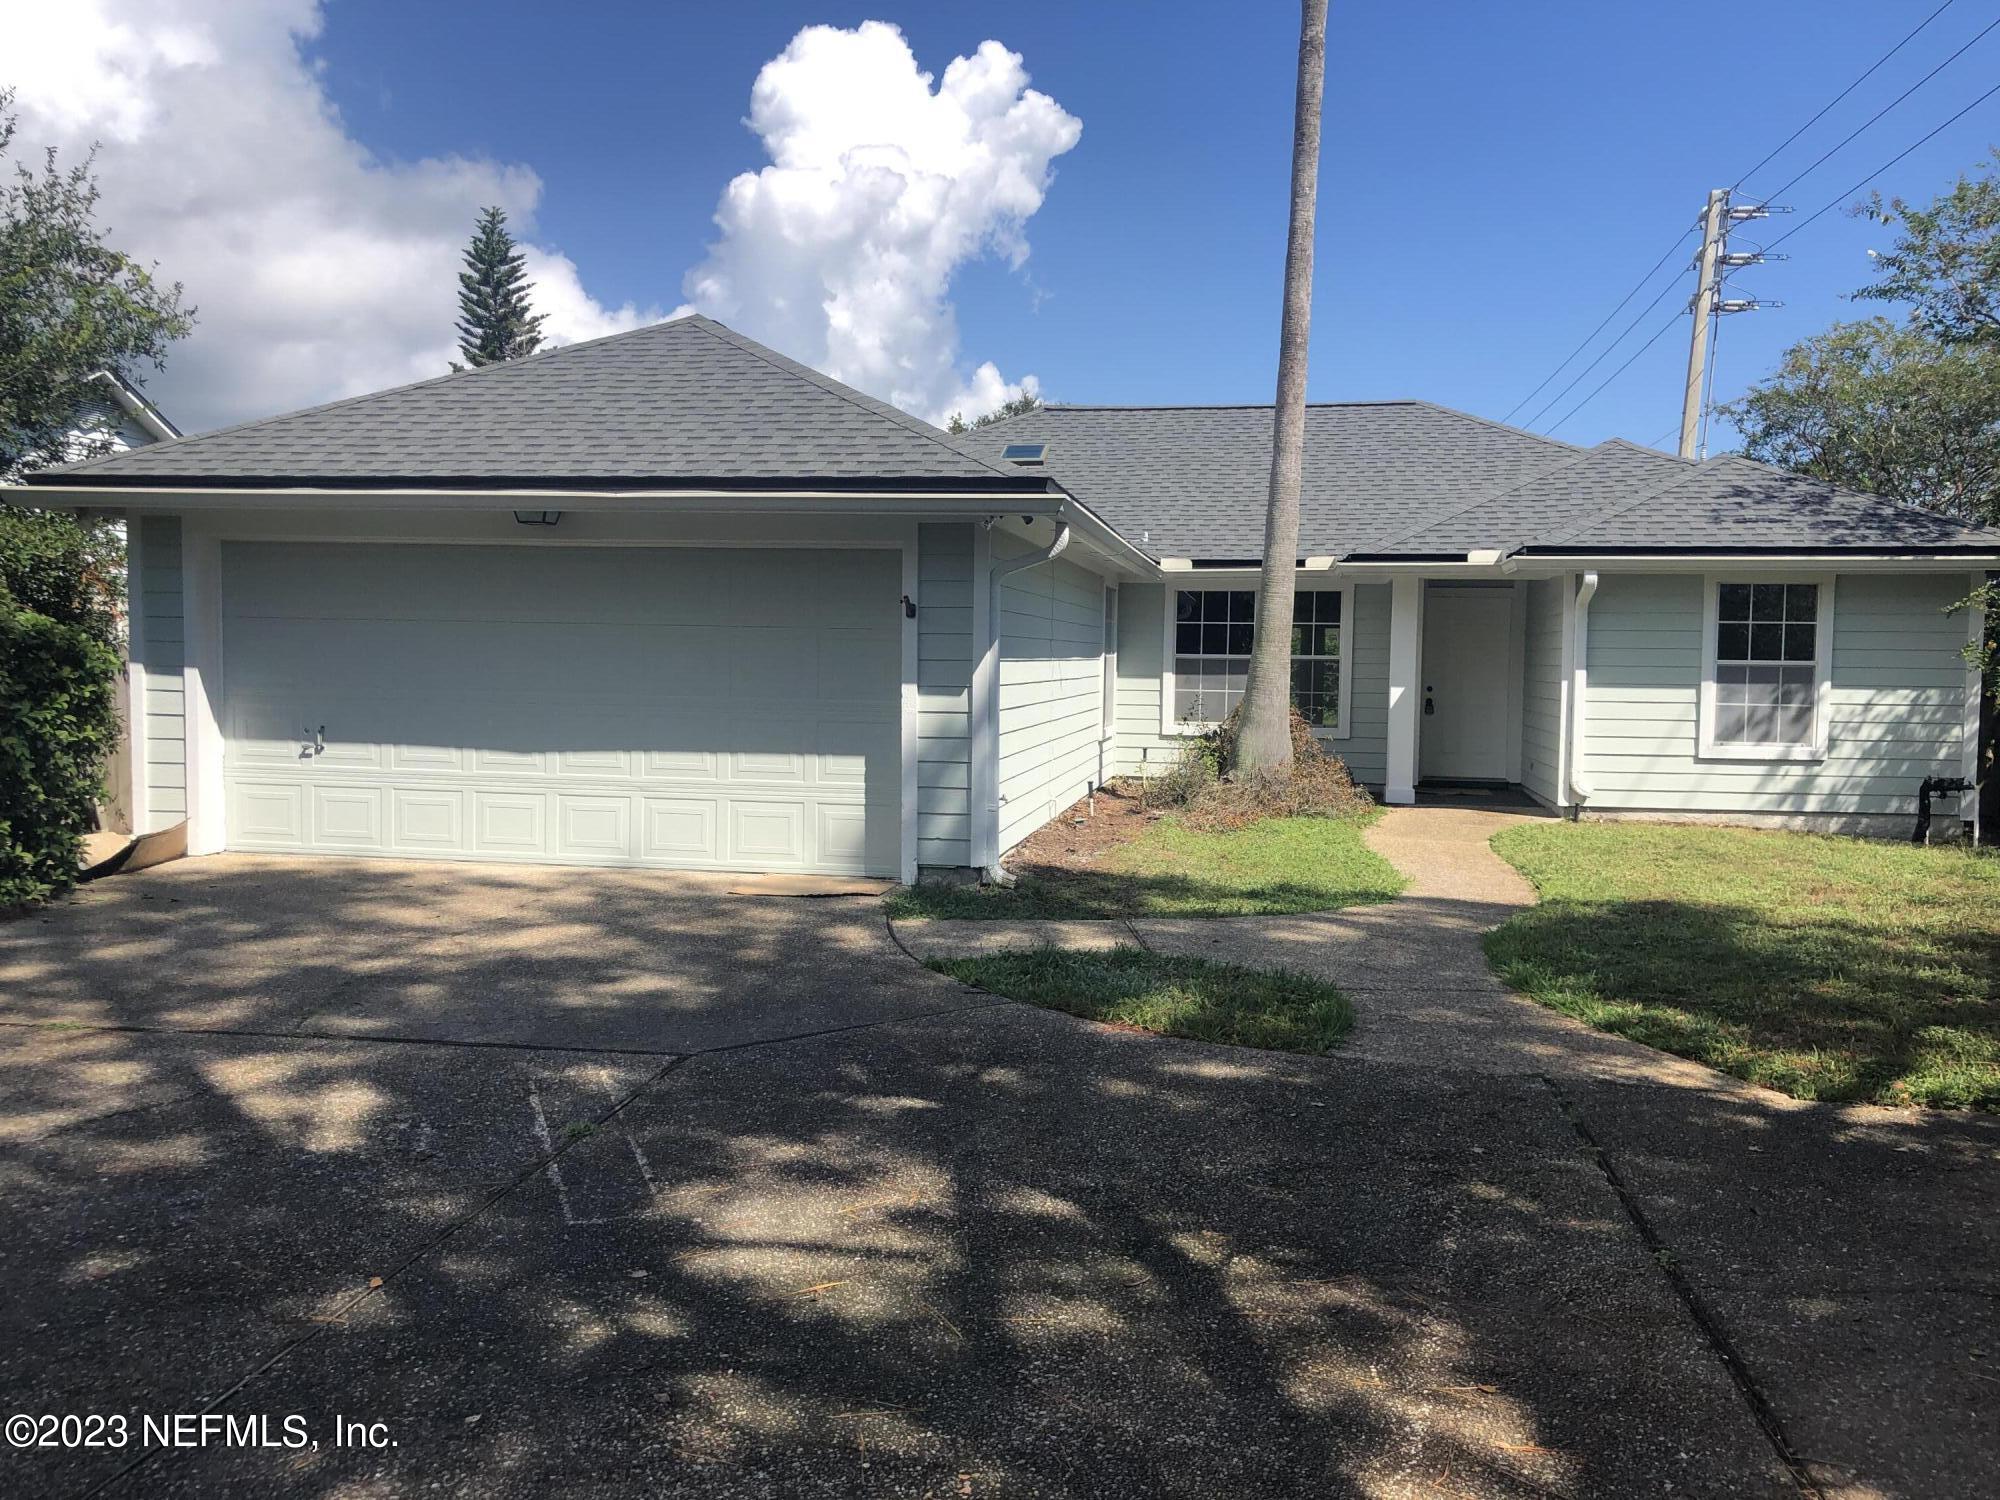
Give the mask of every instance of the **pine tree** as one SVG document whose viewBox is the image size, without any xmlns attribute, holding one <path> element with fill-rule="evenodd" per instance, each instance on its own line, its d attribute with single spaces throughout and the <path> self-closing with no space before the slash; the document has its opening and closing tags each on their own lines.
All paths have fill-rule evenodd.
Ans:
<svg viewBox="0 0 2000 1500">
<path fill-rule="evenodd" d="M 533 354 L 542 343 L 540 328 L 545 315 L 531 313 L 531 284 L 524 278 L 523 259 L 506 227 L 506 213 L 498 206 L 485 208 L 463 256 L 466 269 L 459 274 L 459 346 L 469 366 L 479 367 Z"/>
</svg>

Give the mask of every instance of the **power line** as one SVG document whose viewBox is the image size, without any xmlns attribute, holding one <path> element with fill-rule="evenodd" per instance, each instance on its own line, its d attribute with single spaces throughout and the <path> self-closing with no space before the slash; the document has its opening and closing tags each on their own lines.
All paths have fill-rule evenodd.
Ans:
<svg viewBox="0 0 2000 1500">
<path fill-rule="evenodd" d="M 1822 165 L 1890 112 L 1992 31 L 2000 27 L 2000 18 L 1996 18 L 1972 38 L 1831 148 L 1773 192 L 1762 196 L 1767 201 L 1779 197 Z"/>
<path fill-rule="evenodd" d="M 1892 58 L 1906 45 L 1925 29 L 1955 1 L 1945 0 L 1940 5 L 1865 71 L 1757 163 L 1740 176 L 1728 191 L 1733 194 L 1744 182 L 1781 153 Z"/>
<path fill-rule="evenodd" d="M 1675 283 L 1670 280 L 1617 336 L 1606 345 L 1589 364 L 1585 366 L 1559 391 L 1522 425 L 1532 430 L 1544 415 L 1555 406 L 1602 362 L 1674 289 Z"/>
<path fill-rule="evenodd" d="M 1785 233 L 1772 242 L 1770 248 L 1782 243 L 1851 197 L 1870 182 L 1891 168 L 1996 94 L 2000 94 L 2000 84 L 1996 84 L 1963 108 L 1829 201 L 1811 214 L 1793 224 Z"/>
<path fill-rule="evenodd" d="M 1690 230 L 1684 230 L 1654 264 L 1589 333 L 1563 359 L 1542 381 L 1502 417 L 1502 423 L 1511 421 L 1513 415 L 1539 395 L 1596 337 L 1659 271 L 1684 243 Z M 1561 392 L 1549 404 L 1561 399 Z"/>
<path fill-rule="evenodd" d="M 1656 331 L 1616 369 L 1560 419 L 1545 430 L 1547 434 L 1551 434 L 1564 425 L 1621 375 L 1662 337 L 1677 324 L 1681 314 L 1676 313 Z"/>
</svg>

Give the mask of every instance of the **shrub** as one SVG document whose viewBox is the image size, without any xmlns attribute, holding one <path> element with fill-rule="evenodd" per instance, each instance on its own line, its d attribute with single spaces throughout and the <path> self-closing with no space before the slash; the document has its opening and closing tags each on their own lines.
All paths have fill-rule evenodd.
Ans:
<svg viewBox="0 0 2000 1500">
<path fill-rule="evenodd" d="M 1187 826 L 1209 831 L 1227 831 L 1272 817 L 1349 815 L 1373 808 L 1372 798 L 1353 779 L 1343 761 L 1327 753 L 1302 715 L 1294 708 L 1289 719 L 1294 760 L 1281 771 L 1224 777 L 1223 772 L 1233 753 L 1238 732 L 1238 711 L 1213 729 L 1189 741 L 1171 770 L 1144 783 L 1143 794 L 1148 807 L 1176 809 Z"/>
<path fill-rule="evenodd" d="M 71 887 L 77 874 L 80 838 L 93 826 L 95 804 L 101 792 L 101 765 L 119 730 L 114 692 L 121 665 L 113 649 L 85 628 L 26 611 L 0 591 L 0 911 L 47 898 Z"/>
<path fill-rule="evenodd" d="M 63 624 L 81 627 L 101 641 L 114 645 L 118 638 L 120 605 L 123 599 L 124 547 L 121 530 L 109 521 L 82 519 L 72 514 L 0 505 L 0 595 L 10 596 L 14 607 Z"/>
</svg>

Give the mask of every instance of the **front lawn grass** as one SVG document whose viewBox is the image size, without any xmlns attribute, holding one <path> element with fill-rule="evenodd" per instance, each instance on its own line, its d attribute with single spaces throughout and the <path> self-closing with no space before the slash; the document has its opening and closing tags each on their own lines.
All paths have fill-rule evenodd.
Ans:
<svg viewBox="0 0 2000 1500">
<path fill-rule="evenodd" d="M 1789 833 L 1672 825 L 1536 823 L 1502 831 L 1492 846 L 1536 884 L 1543 900 L 1486 937 L 1487 953 L 1501 979 L 1537 1000 L 1591 1024 L 1804 1099 L 2000 1110 L 2000 860 L 1988 853 Z"/>
<path fill-rule="evenodd" d="M 900 888 L 887 898 L 892 917 L 1047 919 L 1290 914 L 1387 901 L 1399 894 L 1406 882 L 1391 864 L 1366 846 L 1361 835 L 1375 814 L 1359 816 L 1278 818 L 1223 833 L 1197 832 L 1168 817 L 1148 825 L 1138 837 L 1109 851 L 1086 869 L 1047 865 L 1023 871 L 1013 887 L 952 886 L 932 883 Z"/>
<path fill-rule="evenodd" d="M 1290 971 L 1254 969 L 1195 958 L 1157 954 L 1132 946 L 1084 953 L 1050 947 L 928 962 L 929 968 L 997 994 L 1089 1019 L 1192 1040 L 1319 1055 L 1335 1046 L 1353 1026 L 1353 1011 L 1346 997 L 1331 984 Z"/>
</svg>

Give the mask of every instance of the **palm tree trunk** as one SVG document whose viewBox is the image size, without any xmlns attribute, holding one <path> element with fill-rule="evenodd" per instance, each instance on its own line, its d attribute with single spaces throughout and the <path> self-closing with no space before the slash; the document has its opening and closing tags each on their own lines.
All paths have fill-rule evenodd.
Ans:
<svg viewBox="0 0 2000 1500">
<path fill-rule="evenodd" d="M 1265 540 L 1252 655 L 1232 769 L 1237 774 L 1280 770 L 1291 763 L 1290 706 L 1292 620 L 1304 450 L 1305 405 L 1325 48 L 1327 0 L 1303 0 L 1298 65 L 1290 219 Z"/>
</svg>

